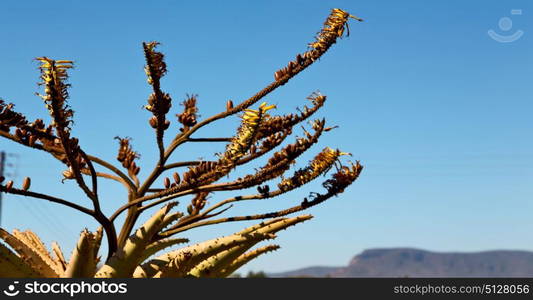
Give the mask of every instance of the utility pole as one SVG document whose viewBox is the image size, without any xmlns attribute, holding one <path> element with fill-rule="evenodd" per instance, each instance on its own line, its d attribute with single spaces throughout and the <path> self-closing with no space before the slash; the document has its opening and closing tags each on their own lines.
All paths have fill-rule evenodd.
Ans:
<svg viewBox="0 0 533 300">
<path fill-rule="evenodd" d="M 0 154 L 0 177 L 4 177 L 5 158 L 6 155 L 4 151 L 1 151 Z M 1 227 L 2 213 L 2 199 L 3 193 L 0 192 L 0 225 Z"/>
</svg>

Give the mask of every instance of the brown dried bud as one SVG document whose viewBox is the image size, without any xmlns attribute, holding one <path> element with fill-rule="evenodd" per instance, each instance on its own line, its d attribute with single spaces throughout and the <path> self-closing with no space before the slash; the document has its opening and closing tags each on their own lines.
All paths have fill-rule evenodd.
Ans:
<svg viewBox="0 0 533 300">
<path fill-rule="evenodd" d="M 258 186 L 257 189 L 260 194 L 265 194 L 269 193 L 270 188 L 269 187 L 268 185 L 263 185 L 265 186 Z"/>
<path fill-rule="evenodd" d="M 7 192 L 8 192 L 12 189 L 13 185 L 13 181 L 11 180 L 7 182 L 5 187 Z"/>
<path fill-rule="evenodd" d="M 280 80 L 283 74 L 282 74 L 281 70 L 279 70 L 275 72 L 274 75 L 275 80 L 278 81 Z"/>
<path fill-rule="evenodd" d="M 70 146 L 74 148 L 77 146 L 78 146 L 78 144 L 79 140 L 76 138 L 71 138 L 70 141 Z"/>
<path fill-rule="evenodd" d="M 304 63 L 304 59 L 301 54 L 298 54 L 296 57 L 296 62 L 301 65 Z"/>
<path fill-rule="evenodd" d="M 138 165 L 133 172 L 135 175 L 138 175 L 140 171 L 140 167 Z"/>
<path fill-rule="evenodd" d="M 152 95 L 151 93 L 148 99 L 148 103 L 151 107 L 155 105 L 156 96 L 153 92 Z"/>
<path fill-rule="evenodd" d="M 184 182 L 190 183 L 190 174 L 189 172 L 185 172 L 184 175 L 184 179 L 183 177 Z"/>
<path fill-rule="evenodd" d="M 229 110 L 233 109 L 233 103 L 231 99 L 227 101 L 226 105 L 226 109 Z"/>
<path fill-rule="evenodd" d="M 29 177 L 25 177 L 23 181 L 22 188 L 25 191 L 27 191 L 29 188 L 31 184 L 31 179 Z"/>
<path fill-rule="evenodd" d="M 157 128 L 157 118 L 154 116 L 153 116 L 149 119 L 149 123 L 152 128 Z"/>
<path fill-rule="evenodd" d="M 296 63 L 292 61 L 290 61 L 288 65 L 288 69 L 292 72 L 292 70 L 296 67 Z"/>
<path fill-rule="evenodd" d="M 17 139 L 21 139 L 24 135 L 21 129 L 17 128 L 16 127 L 15 134 L 15 135 Z"/>
<path fill-rule="evenodd" d="M 42 119 L 36 119 L 33 123 L 33 127 L 37 128 L 38 129 L 44 129 L 45 125 Z"/>
<path fill-rule="evenodd" d="M 164 180 L 164 184 L 165 188 L 169 188 L 170 186 L 170 179 L 167 177 L 165 177 Z"/>
<path fill-rule="evenodd" d="M 37 140 L 37 136 L 33 135 L 30 135 L 28 142 L 28 145 L 31 147 L 33 147 L 35 144 Z"/>
<path fill-rule="evenodd" d="M 122 165 L 125 168 L 129 168 L 130 165 L 132 161 L 130 158 L 127 158 L 123 160 Z"/>
<path fill-rule="evenodd" d="M 165 120 L 163 128 L 164 130 L 168 129 L 170 125 L 170 121 L 169 120 Z"/>
<path fill-rule="evenodd" d="M 73 174 L 72 170 L 69 169 L 62 172 L 62 173 L 66 180 L 67 179 L 73 179 L 74 177 L 74 172 Z"/>
<path fill-rule="evenodd" d="M 173 178 L 175 183 L 178 184 L 180 183 L 180 177 L 178 173 L 176 172 L 173 173 Z"/>
<path fill-rule="evenodd" d="M 5 177 L 4 176 L 0 176 L 0 183 L 2 183 L 5 179 Z"/>
</svg>

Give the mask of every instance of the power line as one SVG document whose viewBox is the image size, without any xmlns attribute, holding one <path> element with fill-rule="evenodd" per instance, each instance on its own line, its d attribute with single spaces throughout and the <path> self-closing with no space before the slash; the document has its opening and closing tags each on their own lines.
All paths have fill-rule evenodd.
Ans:
<svg viewBox="0 0 533 300">
<path fill-rule="evenodd" d="M 4 173 L 5 157 L 5 153 L 6 152 L 2 151 L 0 153 L 0 177 L 2 177 L 3 179 Z M 1 228 L 2 212 L 2 198 L 3 194 L 1 192 L 0 195 L 0 226 Z"/>
<path fill-rule="evenodd" d="M 42 212 L 44 212 L 42 214 L 49 224 L 54 225 L 52 226 L 59 230 L 57 230 L 57 231 L 65 236 L 76 236 L 76 234 L 71 229 L 71 228 L 62 223 L 61 218 L 55 217 L 57 216 L 50 208 L 48 203 L 44 203 L 41 201 L 37 200 L 35 201 L 34 201 L 38 207 L 34 207 L 37 209 Z"/>
<path fill-rule="evenodd" d="M 53 236 L 59 236 L 59 234 L 56 230 L 58 229 L 52 228 L 52 227 L 43 216 L 43 215 L 35 211 L 33 207 L 24 201 L 18 201 L 25 207 L 25 211 L 29 212 L 34 218 L 36 220 L 43 225 L 44 228 Z"/>
<path fill-rule="evenodd" d="M 35 201 L 36 205 L 31 205 L 25 202 L 28 200 L 16 201 L 21 202 L 24 207 L 23 210 L 30 213 L 33 217 L 36 220 L 50 233 L 55 236 L 67 236 L 70 234 L 66 230 L 68 227 L 61 225 L 57 217 L 44 206 L 44 204 L 39 201 Z M 16 179 L 18 172 L 18 161 L 19 155 L 12 153 L 6 154 L 3 150 L 0 154 L 0 176 L 8 175 L 12 180 Z M 15 163 L 8 163 L 5 156 L 10 157 L 15 157 Z M 12 167 L 11 174 L 6 174 L 6 167 Z M 2 199 L 0 198 L 0 217 L 2 212 L 1 205 Z M 3 195 L 0 192 L 0 197 Z"/>
</svg>

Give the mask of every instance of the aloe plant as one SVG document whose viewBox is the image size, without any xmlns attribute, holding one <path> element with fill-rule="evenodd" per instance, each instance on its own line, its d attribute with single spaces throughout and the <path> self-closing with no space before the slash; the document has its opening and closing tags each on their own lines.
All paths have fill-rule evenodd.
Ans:
<svg viewBox="0 0 533 300">
<path fill-rule="evenodd" d="M 313 106 L 306 106 L 296 114 L 271 115 L 276 107 L 264 102 L 256 106 L 264 97 L 287 82 L 321 58 L 337 40 L 348 34 L 348 19 L 362 20 L 340 9 L 333 9 L 310 47 L 274 74 L 274 81 L 248 99 L 235 105 L 229 100 L 224 111 L 205 119 L 199 120 L 196 94 L 188 97 L 183 103 L 184 110 L 176 115 L 180 127 L 170 144 L 164 145 L 164 135 L 172 129 L 168 115 L 172 105 L 172 97 L 161 89 L 160 81 L 167 71 L 164 55 L 157 51 L 158 42 L 143 43 L 147 80 L 153 91 L 149 96 L 145 109 L 151 113 L 148 124 L 155 130 L 155 140 L 159 153 L 152 171 L 142 182 L 139 177 L 138 153 L 133 150 L 130 139 L 117 137 L 118 147 L 117 159 L 121 167 L 85 152 L 77 138 L 71 135 L 74 113 L 69 107 L 68 70 L 74 66 L 72 61 L 39 57 L 41 86 L 45 87 L 41 97 L 52 119 L 48 125 L 41 118 L 31 122 L 23 115 L 15 111 L 13 104 L 0 100 L 0 135 L 12 141 L 50 154 L 65 165 L 64 180 L 75 182 L 92 202 L 91 208 L 31 189 L 31 179 L 26 177 L 19 188 L 12 182 L 0 177 L 0 192 L 40 199 L 67 206 L 95 219 L 101 225 L 93 232 L 83 229 L 68 262 L 59 245 L 53 242 L 51 253 L 34 232 L 13 230 L 12 234 L 0 228 L 0 277 L 95 277 L 102 278 L 227 277 L 243 265 L 260 255 L 278 249 L 279 245 L 266 245 L 253 249 L 258 243 L 276 238 L 277 232 L 310 219 L 312 215 L 288 216 L 307 209 L 341 193 L 357 179 L 363 168 L 359 162 L 342 163 L 341 158 L 349 153 L 327 147 L 318 153 L 307 166 L 288 175 L 291 165 L 317 142 L 324 132 L 331 130 L 321 119 L 310 122 L 312 133 L 304 129 L 304 135 L 291 143 L 281 146 L 292 133 L 294 126 L 310 118 L 326 102 L 326 96 L 316 92 L 307 97 Z M 322 184 L 326 191 L 322 193 L 312 193 L 297 205 L 271 212 L 260 212 L 256 214 L 225 217 L 233 205 L 251 200 L 265 200 L 286 194 L 309 183 L 334 168 L 331 177 Z M 233 234 L 186 246 L 189 240 L 181 235 L 188 230 L 203 226 L 249 220 L 262 220 L 262 222 Z M 196 142 L 228 143 L 224 151 L 213 161 L 170 161 L 171 154 L 183 144 Z M 125 186 L 127 190 L 126 202 L 108 217 L 101 211 L 98 184 L 99 180 L 111 180 Z M 232 138 L 193 138 L 194 134 L 206 125 L 235 115 L 240 115 L 241 124 Z M 263 166 L 248 175 L 232 180 L 226 180 L 235 168 L 264 156 L 273 151 Z M 258 192 L 224 199 L 207 206 L 207 197 L 222 191 L 246 191 L 255 186 Z M 134 226 L 140 215 L 150 208 L 161 206 L 157 212 L 135 231 Z M 171 200 L 192 195 L 192 201 L 186 206 Z M 103 260 L 99 253 L 104 236 L 107 243 L 107 254 Z M 124 224 L 117 228 L 116 220 L 122 213 L 126 214 Z M 273 189 L 266 183 L 277 179 L 278 183 Z M 188 168 L 181 172 L 172 172 L 181 168 Z M 160 252 L 173 247 L 165 253 Z"/>
</svg>

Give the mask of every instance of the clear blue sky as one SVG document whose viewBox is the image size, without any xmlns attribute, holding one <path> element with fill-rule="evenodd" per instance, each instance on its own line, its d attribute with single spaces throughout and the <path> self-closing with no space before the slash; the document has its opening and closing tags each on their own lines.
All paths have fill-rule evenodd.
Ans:
<svg viewBox="0 0 533 300">
<path fill-rule="evenodd" d="M 141 108 L 150 92 L 143 70 L 142 41 L 158 40 L 166 57 L 169 70 L 162 87 L 174 97 L 173 115 L 187 92 L 199 94 L 200 116 L 207 117 L 224 109 L 226 99 L 240 102 L 273 80 L 273 73 L 306 48 L 332 8 L 337 6 L 365 19 L 364 23 L 351 22 L 351 36 L 339 41 L 319 62 L 264 100 L 278 105 L 277 113 L 285 113 L 305 104 L 305 97 L 317 89 L 329 96 L 325 107 L 317 114 L 340 128 L 331 132 L 297 164 L 301 167 L 326 144 L 352 153 L 366 166 L 362 176 L 344 194 L 308 211 L 316 218 L 279 234 L 280 251 L 261 257 L 241 270 L 280 271 L 312 265 L 344 265 L 361 250 L 378 247 L 415 247 L 438 251 L 475 251 L 497 249 L 533 250 L 533 122 L 531 118 L 533 110 L 533 5 L 528 1 L 190 1 L 1 1 L 0 5 L 0 97 L 11 102 L 30 119 L 48 117 L 40 99 L 33 94 L 39 90 L 37 63 L 31 59 L 40 56 L 75 60 L 76 67 L 71 73 L 71 104 L 76 113 L 73 134 L 79 137 L 87 153 L 99 154 L 113 162 L 117 148 L 116 135 L 133 137 L 133 145 L 141 154 L 142 178 L 155 162 L 155 135 L 147 123 L 150 114 Z M 4 201 L 2 226 L 10 230 L 31 228 L 47 242 L 58 241 L 69 255 L 80 230 L 87 226 L 94 231 L 96 224 L 77 212 L 54 204 L 7 195 Z M 34 190 L 59 195 L 82 204 L 90 205 L 72 182 L 60 184 L 62 165 L 45 154 L 0 139 L 0 149 L 19 156 L 9 158 L 18 166 L 15 179 L 18 185 L 24 176 L 32 176 Z M 309 189 L 268 203 L 245 203 L 233 213 L 268 211 L 300 202 Z M 195 242 L 234 232 L 249 224 L 241 223 L 195 230 L 183 235 Z M 209 159 L 224 146 L 203 144 L 178 150 L 172 160 L 203 157 Z M 123 187 L 105 184 L 104 209 L 109 213 L 126 201 Z M 233 132 L 239 120 L 233 119 L 198 132 L 198 137 L 223 136 Z M 523 35 L 515 42 L 501 43 L 487 35 L 489 30 L 508 37 L 522 29 Z M 310 190 L 320 190 L 319 183 L 312 184 Z M 510 14 L 513 9 L 522 9 L 521 14 Z"/>
</svg>

